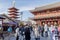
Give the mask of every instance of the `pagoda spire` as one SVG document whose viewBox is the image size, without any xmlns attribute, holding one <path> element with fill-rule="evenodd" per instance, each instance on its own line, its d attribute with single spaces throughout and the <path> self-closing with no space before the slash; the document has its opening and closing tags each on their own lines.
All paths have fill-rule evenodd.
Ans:
<svg viewBox="0 0 60 40">
<path fill-rule="evenodd" d="M 12 5 L 14 8 L 15 6 L 16 0 L 13 0 Z"/>
</svg>

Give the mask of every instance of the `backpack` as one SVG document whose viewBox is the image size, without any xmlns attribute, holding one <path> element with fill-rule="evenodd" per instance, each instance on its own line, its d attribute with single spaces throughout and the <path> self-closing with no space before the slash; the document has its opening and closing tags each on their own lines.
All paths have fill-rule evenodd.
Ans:
<svg viewBox="0 0 60 40">
<path fill-rule="evenodd" d="M 24 27 L 22 27 L 18 30 L 22 32 L 19 34 L 24 35 L 24 31 L 25 31 Z"/>
<path fill-rule="evenodd" d="M 12 27 L 9 27 L 7 31 L 10 32 L 12 32 Z"/>
</svg>

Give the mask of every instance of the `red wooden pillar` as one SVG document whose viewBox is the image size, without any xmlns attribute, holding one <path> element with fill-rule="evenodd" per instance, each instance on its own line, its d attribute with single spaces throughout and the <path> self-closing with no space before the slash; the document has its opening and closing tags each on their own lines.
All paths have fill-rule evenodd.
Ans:
<svg viewBox="0 0 60 40">
<path fill-rule="evenodd" d="M 60 20 L 58 20 L 58 27 L 60 27 Z M 60 37 L 58 37 L 58 40 L 60 40 Z M 59 34 L 60 36 L 60 33 Z"/>
<path fill-rule="evenodd" d="M 47 21 L 45 21 L 45 24 L 47 24 Z"/>
<path fill-rule="evenodd" d="M 60 25 L 60 20 L 58 20 L 58 25 Z"/>
<path fill-rule="evenodd" d="M 51 21 L 51 25 L 54 25 L 54 23 L 55 22 Z"/>
</svg>

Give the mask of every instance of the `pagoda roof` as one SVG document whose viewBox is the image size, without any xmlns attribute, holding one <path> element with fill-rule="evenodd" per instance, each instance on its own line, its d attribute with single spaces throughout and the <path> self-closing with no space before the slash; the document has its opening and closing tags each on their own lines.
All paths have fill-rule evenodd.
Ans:
<svg viewBox="0 0 60 40">
<path fill-rule="evenodd" d="M 1 15 L 0 14 L 0 19 L 5 19 L 5 17 Z"/>
<path fill-rule="evenodd" d="M 14 17 L 9 17 L 12 18 L 20 18 L 18 17 L 12 16 Z"/>
<path fill-rule="evenodd" d="M 13 10 L 19 10 L 17 8 L 13 7 L 9 8 L 9 10 L 15 9 Z"/>
<path fill-rule="evenodd" d="M 9 13 L 13 12 L 16 13 L 20 13 L 16 11 L 8 11 Z"/>
<path fill-rule="evenodd" d="M 49 9 L 56 8 L 60 7 L 60 2 L 56 2 L 56 3 L 46 5 L 38 7 L 34 8 L 36 9 L 30 10 L 30 12 L 34 12 L 41 11 Z"/>
<path fill-rule="evenodd" d="M 15 13 L 11 13 L 7 15 L 13 15 L 17 16 L 19 15 Z"/>
<path fill-rule="evenodd" d="M 15 21 L 6 15 L 4 14 L 1 15 L 8 19 L 15 23 L 17 22 Z"/>
</svg>

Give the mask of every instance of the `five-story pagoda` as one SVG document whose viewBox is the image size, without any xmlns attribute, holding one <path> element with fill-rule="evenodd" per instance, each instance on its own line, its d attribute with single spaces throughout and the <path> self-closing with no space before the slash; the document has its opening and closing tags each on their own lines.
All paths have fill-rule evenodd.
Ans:
<svg viewBox="0 0 60 40">
<path fill-rule="evenodd" d="M 8 9 L 9 14 L 8 14 L 11 19 L 15 20 L 20 17 L 17 17 L 19 12 L 17 11 L 20 9 L 15 8 L 15 0 L 13 2 L 13 6 L 12 7 Z"/>
</svg>

